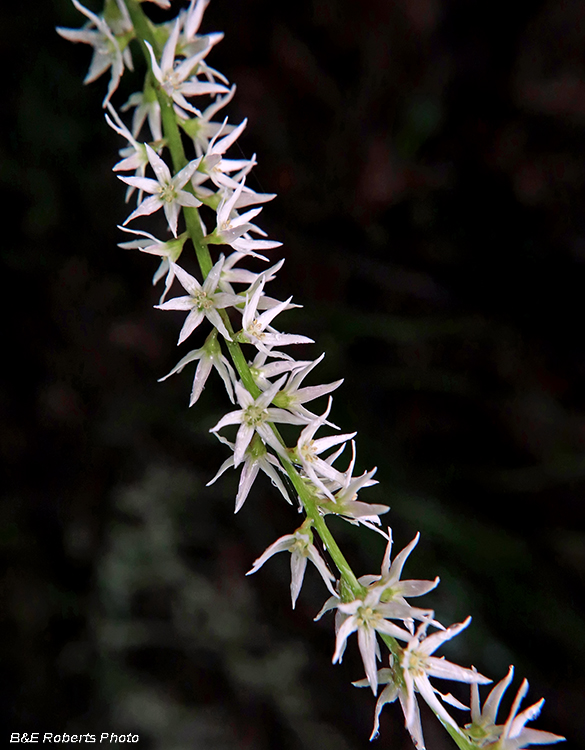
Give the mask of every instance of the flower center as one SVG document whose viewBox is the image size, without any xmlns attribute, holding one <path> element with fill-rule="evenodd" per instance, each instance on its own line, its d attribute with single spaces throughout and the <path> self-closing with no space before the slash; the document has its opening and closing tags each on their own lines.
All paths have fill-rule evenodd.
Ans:
<svg viewBox="0 0 585 750">
<path fill-rule="evenodd" d="M 363 606 L 358 608 L 357 615 L 361 625 L 370 625 L 373 620 L 379 620 L 381 615 L 372 608 L 373 607 L 367 606 Z"/>
<path fill-rule="evenodd" d="M 168 71 L 164 77 L 163 87 L 166 93 L 170 96 L 172 95 L 173 91 L 177 90 L 181 84 L 181 82 L 174 71 Z"/>
<path fill-rule="evenodd" d="M 307 542 L 301 539 L 297 539 L 292 545 L 290 549 L 291 553 L 296 552 L 304 556 L 307 556 Z"/>
<path fill-rule="evenodd" d="M 159 196 L 160 200 L 164 202 L 171 203 L 176 200 L 177 196 L 174 186 L 171 184 L 160 186 L 159 191 Z"/>
<path fill-rule="evenodd" d="M 306 462 L 311 463 L 315 460 L 314 442 L 315 441 L 311 440 L 307 443 L 303 444 L 300 448 L 300 452 L 301 456 Z"/>
<path fill-rule="evenodd" d="M 207 295 L 204 291 L 197 291 L 192 295 L 196 308 L 201 311 L 205 311 L 209 310 L 213 308 L 213 302 Z"/>
<path fill-rule="evenodd" d="M 254 404 L 249 406 L 245 409 L 245 413 L 244 418 L 247 424 L 248 425 L 254 427 L 264 422 L 267 416 L 266 411 L 262 408 Z"/>
<path fill-rule="evenodd" d="M 408 661 L 407 668 L 413 676 L 422 676 L 425 674 L 427 666 L 426 656 L 417 652 L 411 652 L 409 656 Z"/>
<path fill-rule="evenodd" d="M 264 333 L 258 321 L 258 319 L 254 319 L 248 327 L 247 326 L 246 332 L 251 336 L 258 339 L 262 339 L 264 337 Z"/>
</svg>

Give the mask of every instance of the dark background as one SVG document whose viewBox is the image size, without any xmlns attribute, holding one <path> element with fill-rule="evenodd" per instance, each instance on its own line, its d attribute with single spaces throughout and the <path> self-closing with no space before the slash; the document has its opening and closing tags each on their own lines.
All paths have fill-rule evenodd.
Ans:
<svg viewBox="0 0 585 750">
<path fill-rule="evenodd" d="M 239 86 L 229 119 L 250 118 L 240 144 L 246 157 L 257 151 L 259 164 L 249 185 L 280 196 L 264 210 L 260 225 L 283 242 L 287 261 L 270 292 L 282 299 L 292 293 L 305 308 L 282 317 L 284 329 L 311 335 L 318 344 L 298 356 L 327 354 L 316 383 L 346 377 L 335 399 L 333 418 L 346 431 L 359 430 L 358 469 L 377 467 L 380 484 L 362 498 L 387 503 L 398 550 L 420 529 L 423 538 L 405 571 L 409 577 L 442 577 L 441 586 L 424 601 L 446 625 L 473 614 L 472 627 L 443 651 L 449 657 L 500 680 L 510 663 L 532 683 L 527 701 L 547 698 L 539 727 L 568 736 L 570 748 L 585 748 L 583 579 L 585 572 L 585 352 L 583 332 L 585 288 L 585 4 L 577 0 L 539 2 L 467 0 L 317 0 L 280 4 L 263 0 L 211 0 L 202 31 L 224 30 L 226 37 L 208 60 Z M 227 452 L 206 432 L 229 406 L 220 386 L 211 380 L 198 406 L 187 409 L 192 370 L 158 385 L 178 358 L 175 342 L 182 316 L 154 311 L 159 296 L 149 283 L 157 261 L 116 247 L 125 216 L 124 188 L 110 171 L 122 144 L 100 114 L 108 77 L 82 87 L 91 52 L 57 37 L 54 26 L 81 27 L 83 19 L 66 0 L 4 4 L 0 16 L 3 87 L 0 151 L 4 300 L 0 438 L 3 469 L 0 548 L 4 572 L 1 630 L 5 731 L 138 732 L 144 748 L 358 749 L 367 747 L 374 706 L 372 694 L 349 684 L 363 675 L 354 636 L 341 666 L 330 666 L 334 645 L 332 616 L 312 622 L 327 593 L 310 569 L 296 610 L 291 612 L 286 557 L 276 557 L 253 579 L 243 577 L 254 559 L 277 537 L 293 531 L 300 517 L 261 479 L 238 516 L 232 515 L 236 472 L 205 489 Z M 384 545 L 380 537 L 333 520 L 331 525 L 358 575 L 378 571 Z M 379 747 L 410 747 L 398 707 L 384 709 Z M 427 744 L 432 750 L 453 746 L 435 721 L 425 721 Z M 140 74 L 126 78 L 113 102 L 118 106 L 141 85 Z"/>
</svg>

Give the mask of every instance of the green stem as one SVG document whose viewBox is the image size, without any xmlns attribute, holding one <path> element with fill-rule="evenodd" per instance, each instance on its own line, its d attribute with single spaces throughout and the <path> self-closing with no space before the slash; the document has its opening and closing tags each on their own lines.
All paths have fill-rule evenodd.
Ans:
<svg viewBox="0 0 585 750">
<path fill-rule="evenodd" d="M 463 734 L 460 730 L 458 731 L 450 725 L 442 721 L 440 717 L 437 717 L 446 731 L 447 731 L 457 746 L 462 750 L 474 750 L 479 746 L 474 743 L 468 740 Z"/>
<path fill-rule="evenodd" d="M 138 0 L 126 0 L 126 5 L 136 34 L 136 38 L 141 47 L 148 66 L 150 69 L 150 56 L 147 48 L 144 42 L 147 40 L 152 47 L 156 55 L 160 55 L 161 51 L 151 23 L 144 13 Z"/>
</svg>

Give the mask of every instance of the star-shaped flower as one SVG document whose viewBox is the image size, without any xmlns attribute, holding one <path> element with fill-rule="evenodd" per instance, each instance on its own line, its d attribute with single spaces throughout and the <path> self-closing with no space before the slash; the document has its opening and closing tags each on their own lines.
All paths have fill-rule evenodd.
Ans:
<svg viewBox="0 0 585 750">
<path fill-rule="evenodd" d="M 337 631 L 335 651 L 333 657 L 333 663 L 341 662 L 348 638 L 352 633 L 357 631 L 359 648 L 367 678 L 373 693 L 377 694 L 378 676 L 376 661 L 380 654 L 376 636 L 376 632 L 389 635 L 396 639 L 408 641 L 410 634 L 386 618 L 396 617 L 391 607 L 379 601 L 379 592 L 369 590 L 363 597 L 359 597 L 350 602 L 345 602 L 329 600 L 315 619 L 319 617 L 329 608 L 336 607 L 345 618 Z M 432 617 L 432 610 L 427 610 L 423 616 Z"/>
<path fill-rule="evenodd" d="M 142 252 L 159 256 L 162 258 L 161 262 L 152 279 L 153 286 L 166 275 L 165 287 L 158 304 L 163 303 L 175 277 L 176 262 L 180 256 L 188 233 L 181 234 L 178 238 L 165 241 L 159 240 L 150 233 L 140 230 L 134 230 L 119 226 L 117 227 L 123 231 L 143 238 L 118 244 L 119 247 L 127 249 L 138 249 Z"/>
<path fill-rule="evenodd" d="M 281 333 L 275 330 L 270 324 L 278 314 L 288 308 L 292 297 L 259 315 L 258 311 L 266 280 L 262 276 L 251 295 L 246 294 L 246 302 L 242 319 L 242 333 L 250 343 L 254 344 L 258 350 L 274 357 L 288 358 L 286 356 L 273 351 L 272 347 L 284 345 L 303 343 L 313 343 L 312 339 L 301 335 Z"/>
<path fill-rule="evenodd" d="M 211 371 L 215 367 L 223 381 L 230 400 L 234 404 L 233 383 L 236 379 L 234 371 L 226 357 L 222 354 L 220 345 L 217 340 L 217 331 L 213 330 L 208 337 L 203 347 L 192 351 L 182 358 L 174 368 L 165 376 L 160 378 L 158 382 L 162 382 L 172 375 L 181 372 L 184 367 L 194 361 L 198 361 L 192 388 L 189 405 L 191 407 L 196 403 L 200 396 Z"/>
<path fill-rule="evenodd" d="M 205 241 L 209 244 L 227 244 L 241 252 L 266 260 L 264 256 L 259 255 L 254 251 L 259 250 L 273 249 L 283 244 L 276 241 L 254 239 L 249 236 L 250 231 L 264 235 L 266 234 L 250 221 L 261 212 L 262 207 L 253 208 L 240 215 L 236 212 L 235 207 L 242 194 L 246 179 L 242 179 L 231 194 L 229 190 L 225 190 L 225 196 L 217 210 L 217 225 L 215 230 L 210 234 L 206 236 Z"/>
<path fill-rule="evenodd" d="M 125 65 L 132 70 L 132 59 L 128 48 L 121 49 L 119 40 L 104 18 L 93 13 L 76 0 L 72 0 L 74 7 L 89 19 L 89 23 L 81 29 L 70 29 L 59 27 L 55 30 L 64 38 L 70 41 L 90 44 L 94 50 L 89 70 L 84 80 L 84 85 L 93 82 L 111 67 L 111 78 L 103 105 L 105 107 L 118 86 Z M 129 37 L 124 40 L 125 45 L 129 41 Z"/>
<path fill-rule="evenodd" d="M 479 690 L 476 683 L 471 685 L 471 723 L 465 726 L 465 731 L 471 739 L 481 746 L 488 746 L 496 750 L 520 750 L 531 745 L 546 745 L 564 741 L 564 737 L 545 731 L 526 728 L 526 722 L 534 720 L 539 714 L 545 699 L 539 701 L 518 714 L 519 707 L 528 690 L 528 681 L 524 680 L 519 689 L 505 725 L 496 725 L 497 714 L 501 700 L 513 677 L 513 669 L 511 665 L 505 678 L 495 685 L 489 694 L 482 709 L 480 705 Z"/>
<path fill-rule="evenodd" d="M 108 101 L 107 106 L 108 111 L 105 115 L 106 122 L 112 129 L 128 141 L 129 146 L 118 151 L 122 158 L 113 168 L 113 172 L 124 171 L 134 171 L 137 177 L 144 177 L 146 168 L 149 163 L 147 152 L 144 144 L 137 142 L 134 137 L 126 127 L 112 106 Z M 125 199 L 127 203 L 136 188 L 130 185 L 126 192 Z M 143 190 L 139 190 L 138 197 L 138 204 L 142 201 Z M 112 115 L 113 120 L 109 117 L 108 113 Z"/>
<path fill-rule="evenodd" d="M 227 116 L 217 129 L 206 147 L 198 172 L 193 177 L 194 187 L 198 187 L 209 179 L 219 188 L 227 191 L 223 201 L 229 200 L 231 193 L 239 188 L 242 179 L 256 164 L 255 155 L 250 159 L 234 159 L 224 158 L 225 152 L 232 146 L 242 133 L 248 123 L 246 118 L 236 127 L 227 124 Z M 192 137 L 196 136 L 202 126 L 201 117 L 183 124 L 183 128 Z M 232 172 L 237 172 L 241 170 L 239 176 L 231 176 Z"/>
<path fill-rule="evenodd" d="M 446 660 L 431 656 L 442 644 L 456 636 L 470 624 L 472 618 L 468 617 L 465 621 L 427 636 L 426 632 L 429 622 L 423 622 L 409 641 L 403 652 L 400 664 L 406 690 L 405 715 L 407 729 L 412 727 L 415 721 L 416 711 L 415 689 L 420 694 L 439 719 L 459 730 L 458 726 L 437 697 L 437 692 L 430 683 L 429 677 L 433 677 L 469 683 L 487 684 L 492 680 L 471 669 L 462 667 Z"/>
<path fill-rule="evenodd" d="M 153 74 L 167 95 L 183 110 L 199 115 L 200 111 L 188 102 L 186 98 L 206 94 L 215 94 L 224 93 L 229 90 L 222 84 L 199 81 L 195 76 L 191 77 L 194 70 L 208 52 L 211 46 L 207 45 L 201 50 L 175 66 L 175 53 L 181 27 L 180 17 L 175 23 L 172 31 L 163 49 L 160 65 L 158 63 L 151 45 L 145 40 L 150 55 Z"/>
<path fill-rule="evenodd" d="M 264 472 L 270 479 L 273 485 L 277 488 L 288 503 L 292 504 L 279 473 L 283 471 L 282 466 L 275 456 L 268 452 L 261 438 L 256 434 L 245 451 L 236 499 L 234 514 L 241 509 L 260 470 Z M 234 455 L 224 461 L 217 473 L 206 485 L 210 487 L 227 469 L 234 466 Z M 219 440 L 230 447 L 234 451 L 235 445 L 221 436 L 216 434 Z"/>
<path fill-rule="evenodd" d="M 136 218 L 143 215 L 149 215 L 163 208 L 170 230 L 176 238 L 178 218 L 181 206 L 198 208 L 202 204 L 190 193 L 182 189 L 189 181 L 198 164 L 198 160 L 191 161 L 173 177 L 168 167 L 161 157 L 146 143 L 145 147 L 149 162 L 156 176 L 157 180 L 141 177 L 125 177 L 118 175 L 119 179 L 127 184 L 138 188 L 151 195 L 143 201 L 125 220 L 124 225 Z"/>
<path fill-rule="evenodd" d="M 221 256 L 217 263 L 213 266 L 202 285 L 192 276 L 179 266 L 174 264 L 173 269 L 176 276 L 189 295 L 171 299 L 154 307 L 164 310 L 177 310 L 190 311 L 180 332 L 178 344 L 181 344 L 201 323 L 206 318 L 226 339 L 231 341 L 230 335 L 218 311 L 232 305 L 238 301 L 237 297 L 217 291 L 219 278 L 223 262 L 223 256 Z"/>
<path fill-rule="evenodd" d="M 303 430 L 297 440 L 295 460 L 300 463 L 305 473 L 318 489 L 331 500 L 335 499 L 323 480 L 325 479 L 336 480 L 340 474 L 328 461 L 318 457 L 321 453 L 354 437 L 356 432 L 314 439 L 315 432 L 324 425 L 331 408 L 332 400 L 330 396 L 328 407 L 322 415 L 311 420 Z"/>
<path fill-rule="evenodd" d="M 370 737 L 370 741 L 376 738 L 379 733 L 379 721 L 381 712 L 385 704 L 399 700 L 404 715 L 406 716 L 408 708 L 407 706 L 408 694 L 401 671 L 393 654 L 389 654 L 389 668 L 378 669 L 378 683 L 385 686 L 376 703 L 373 730 Z M 425 750 L 425 745 L 418 703 L 415 699 L 414 706 L 414 716 L 410 724 L 407 728 L 417 750 Z M 444 702 L 461 710 L 470 710 L 450 694 L 442 694 L 433 687 L 435 692 Z M 370 687 L 368 678 L 351 683 L 357 687 Z"/>
<path fill-rule="evenodd" d="M 268 547 L 265 551 L 254 563 L 252 569 L 245 574 L 252 574 L 258 571 L 269 558 L 278 552 L 287 551 L 291 553 L 291 593 L 292 605 L 294 609 L 301 588 L 308 558 L 314 564 L 331 593 L 335 595 L 335 591 L 332 585 L 335 579 L 313 543 L 311 530 L 307 528 L 300 527 L 294 534 L 285 535 Z"/>
<path fill-rule="evenodd" d="M 309 420 L 313 420 L 318 417 L 303 406 L 304 404 L 329 393 L 338 388 L 343 382 L 343 378 L 332 383 L 314 386 L 300 387 L 305 378 L 323 359 L 325 355 L 323 354 L 318 358 L 307 365 L 297 368 L 290 374 L 287 382 L 275 398 L 275 405 L 288 409 L 294 413 Z"/>
<path fill-rule="evenodd" d="M 375 589 L 379 591 L 380 601 L 392 604 L 395 612 L 394 616 L 403 620 L 406 624 L 414 618 L 424 619 L 414 613 L 421 612 L 408 604 L 405 597 L 416 597 L 424 595 L 436 587 L 439 583 L 438 576 L 434 581 L 414 580 L 400 580 L 405 562 L 418 542 L 420 537 L 418 532 L 415 537 L 403 550 L 396 555 L 394 561 L 390 564 L 392 545 L 392 531 L 388 527 L 388 541 L 381 568 L 381 575 L 367 575 L 359 578 L 359 582 L 363 585 L 368 586 L 371 590 Z"/>
<path fill-rule="evenodd" d="M 256 431 L 264 442 L 269 445 L 278 453 L 288 458 L 286 451 L 273 430 L 270 423 L 286 423 L 295 425 L 304 424 L 304 420 L 283 409 L 269 406 L 287 376 L 283 377 L 255 399 L 240 382 L 235 384 L 236 395 L 238 402 L 242 408 L 232 412 L 223 417 L 210 431 L 215 433 L 227 425 L 240 425 L 235 442 L 234 459 L 234 467 L 238 466 L 244 459 L 245 453 Z"/>
<path fill-rule="evenodd" d="M 333 480 L 323 480 L 328 489 L 333 493 L 333 501 L 324 496 L 319 499 L 319 507 L 324 514 L 338 514 L 350 523 L 357 525 L 361 524 L 387 538 L 383 531 L 379 527 L 381 523 L 379 516 L 389 510 L 388 506 L 380 504 L 370 504 L 357 500 L 358 493 L 361 489 L 377 484 L 373 477 L 377 470 L 376 466 L 371 471 L 366 471 L 361 475 L 354 478 L 353 473 L 356 457 L 355 441 L 352 439 L 352 456 L 348 469 L 344 472 L 338 472 Z M 328 458 L 327 463 L 333 463 Z"/>
<path fill-rule="evenodd" d="M 148 119 L 148 123 L 151 134 L 154 141 L 161 141 L 163 137 L 162 132 L 162 122 L 160 106 L 156 97 L 155 90 L 149 82 L 149 78 L 147 77 L 143 91 L 132 94 L 121 108 L 121 112 L 125 112 L 134 107 L 132 123 L 132 135 L 137 138 L 143 126 L 146 119 Z"/>
</svg>

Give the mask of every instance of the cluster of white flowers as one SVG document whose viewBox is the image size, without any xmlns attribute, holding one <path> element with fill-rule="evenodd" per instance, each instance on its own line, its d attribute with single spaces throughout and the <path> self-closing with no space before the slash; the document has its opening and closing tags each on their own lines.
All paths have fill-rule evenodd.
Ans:
<svg viewBox="0 0 585 750">
<path fill-rule="evenodd" d="M 366 677 L 355 685 L 369 686 L 376 696 L 379 683 L 386 685 L 376 703 L 374 737 L 383 705 L 399 699 L 414 744 L 424 749 L 417 695 L 423 698 L 461 748 L 488 747 L 504 750 L 557 742 L 564 738 L 524 727 L 538 712 L 541 702 L 516 715 L 527 685 L 524 681 L 506 724 L 495 725 L 498 705 L 512 673 L 494 688 L 481 711 L 477 686 L 491 681 L 472 668 L 465 668 L 432 655 L 440 645 L 465 629 L 471 620 L 445 628 L 436 619 L 433 611 L 412 606 L 408 600 L 429 593 L 439 581 L 401 580 L 403 566 L 418 541 L 418 536 L 391 561 L 392 535 L 381 528 L 380 516 L 389 508 L 357 500 L 359 491 L 374 484 L 375 468 L 355 477 L 355 433 L 341 433 L 329 420 L 333 392 L 343 381 L 303 387 L 302 383 L 323 358 L 295 360 L 288 346 L 314 343 L 306 336 L 278 331 L 274 319 L 297 305 L 269 297 L 264 290 L 282 266 L 282 261 L 258 273 L 243 267 L 249 256 L 266 261 L 264 253 L 278 246 L 254 222 L 273 195 L 254 192 L 245 181 L 256 159 L 229 158 L 225 155 L 245 130 L 246 120 L 236 125 L 214 119 L 233 97 L 236 88 L 206 63 L 206 56 L 223 35 L 198 33 L 208 0 L 194 0 L 171 21 L 155 26 L 145 16 L 138 0 L 108 0 L 101 17 L 72 1 L 88 20 L 82 30 L 57 29 L 65 39 L 91 44 L 94 52 L 86 83 L 111 69 L 111 77 L 105 101 L 107 123 L 126 141 L 114 170 L 128 187 L 127 200 L 137 191 L 137 204 L 120 229 L 135 238 L 119 245 L 161 257 L 152 283 L 165 282 L 158 308 L 188 313 L 177 339 L 180 345 L 202 326 L 209 331 L 204 344 L 185 354 L 165 378 L 197 361 L 189 406 L 196 403 L 212 370 L 216 369 L 235 408 L 220 419 L 211 431 L 231 452 L 209 485 L 230 468 L 241 470 L 234 511 L 240 511 L 261 469 L 288 502 L 295 502 L 306 515 L 301 527 L 275 541 L 255 562 L 249 573 L 254 573 L 273 555 L 282 551 L 291 553 L 291 595 L 294 608 L 309 559 L 313 563 L 331 595 L 317 617 L 336 609 L 333 663 L 341 661 L 349 637 L 355 631 Z M 355 577 L 323 520 L 331 513 L 381 534 L 388 540 L 380 574 Z M 142 43 L 148 70 L 143 90 L 132 95 L 121 110 L 133 112 L 129 129 L 110 102 L 125 68 L 133 67 L 128 44 L 135 38 Z M 162 208 L 172 237 L 164 240 L 127 225 Z M 472 701 L 469 709 L 449 694 L 440 693 L 429 678 L 448 679 L 472 684 Z M 190 239 L 200 265 L 200 281 L 179 264 Z M 278 429 L 279 423 L 298 427 L 297 443 L 287 446 Z M 471 722 L 460 727 L 445 706 L 471 711 Z M 321 414 L 312 413 L 305 405 L 328 394 L 328 405 Z M 339 573 L 335 575 L 312 539 L 316 532 Z M 346 471 L 335 465 L 349 442 L 352 455 Z M 382 659 L 381 642 L 388 648 L 389 667 L 378 670 L 376 663 Z M 186 159 L 182 140 L 192 140 L 193 159 Z M 177 280 L 185 293 L 166 299 Z M 197 210 L 201 208 L 214 218 L 208 228 Z M 170 7 L 170 0 L 153 0 L 162 8 Z M 167 149 L 172 155 L 172 167 L 164 160 Z M 317 431 L 327 429 L 331 434 L 316 438 Z M 223 432 L 236 427 L 230 441 Z M 187 228 L 180 232 L 181 215 Z"/>
</svg>

